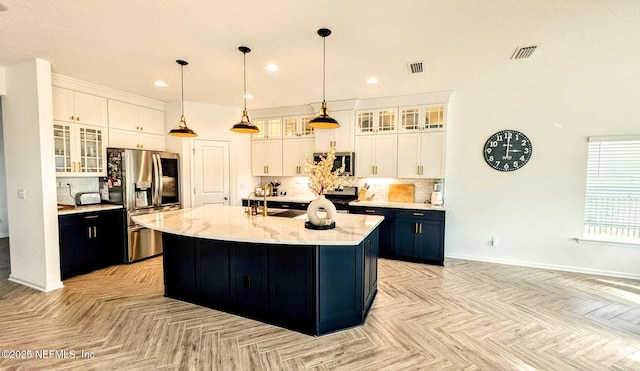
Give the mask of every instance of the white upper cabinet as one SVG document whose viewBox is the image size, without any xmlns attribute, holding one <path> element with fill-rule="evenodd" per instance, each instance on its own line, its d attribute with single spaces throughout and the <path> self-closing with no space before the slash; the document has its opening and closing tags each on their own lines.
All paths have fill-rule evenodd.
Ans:
<svg viewBox="0 0 640 371">
<path fill-rule="evenodd" d="M 267 118 L 255 119 L 251 121 L 260 131 L 259 133 L 253 134 L 253 140 L 271 139 L 275 139 L 282 138 L 282 117 L 275 117 L 271 118 Z"/>
<path fill-rule="evenodd" d="M 256 140 L 252 141 L 252 176 L 281 176 L 283 169 L 283 142 L 280 138 L 273 140 Z"/>
<path fill-rule="evenodd" d="M 165 139 L 166 141 L 164 130 L 165 116 L 163 111 L 148 108 L 114 100 L 109 100 L 108 104 L 109 116 L 109 146 L 119 148 L 131 148 L 157 150 L 165 150 Z"/>
<path fill-rule="evenodd" d="M 310 116 L 290 116 L 286 117 L 283 117 L 283 139 L 291 139 L 303 137 L 314 137 L 314 129 L 309 126 L 309 121 L 314 117 Z"/>
<path fill-rule="evenodd" d="M 315 130 L 315 152 L 321 152 L 326 153 L 333 144 L 336 148 L 336 152 L 354 152 L 354 127 L 353 123 L 354 119 L 354 110 L 348 110 L 346 111 L 334 111 L 330 112 L 330 116 L 334 118 L 340 125 L 340 127 L 335 129 L 319 129 Z"/>
<path fill-rule="evenodd" d="M 304 166 L 305 168 L 305 160 L 308 156 L 312 162 L 315 146 L 315 142 L 313 138 L 305 138 L 297 140 L 284 140 L 282 150 L 282 176 L 305 176 Z"/>
<path fill-rule="evenodd" d="M 59 121 L 70 122 L 105 127 L 107 126 L 107 99 L 93 95 L 79 92 L 68 89 L 56 87 L 52 87 L 53 107 L 53 112 L 54 120 Z"/>
<path fill-rule="evenodd" d="M 355 138 L 356 167 L 356 176 L 361 177 L 396 177 L 397 173 L 397 159 L 398 135 L 394 134 L 359 136 Z"/>
<path fill-rule="evenodd" d="M 361 110 L 356 111 L 356 135 L 388 134 L 397 132 L 398 128 L 398 111 L 397 106 L 392 108 Z"/>
<path fill-rule="evenodd" d="M 445 177 L 445 132 L 430 132 L 428 133 L 403 133 L 398 135 L 398 151 L 397 166 L 399 178 L 428 178 L 439 179 Z"/>
<path fill-rule="evenodd" d="M 106 140 L 105 133 L 106 129 L 103 127 L 79 124 L 61 121 L 54 121 L 53 125 L 54 131 L 54 156 L 57 176 L 106 176 L 105 160 L 106 156 Z"/>
<path fill-rule="evenodd" d="M 400 107 L 399 110 L 400 119 L 399 124 L 399 132 L 402 133 L 406 132 L 441 131 L 446 131 L 445 118 L 445 107 L 442 105 L 429 105 L 427 106 L 422 106 Z"/>
</svg>

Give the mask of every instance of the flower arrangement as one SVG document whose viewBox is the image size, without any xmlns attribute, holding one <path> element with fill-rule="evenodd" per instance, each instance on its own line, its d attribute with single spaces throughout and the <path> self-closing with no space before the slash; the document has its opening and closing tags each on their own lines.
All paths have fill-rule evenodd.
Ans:
<svg viewBox="0 0 640 371">
<path fill-rule="evenodd" d="M 317 196 L 321 195 L 327 192 L 345 186 L 350 186 L 355 183 L 355 179 L 350 179 L 347 175 L 342 175 L 345 170 L 344 166 L 333 171 L 332 170 L 335 159 L 335 146 L 332 145 L 326 156 L 321 156 L 319 162 L 316 162 L 305 156 L 305 172 L 309 179 L 308 188 Z"/>
</svg>

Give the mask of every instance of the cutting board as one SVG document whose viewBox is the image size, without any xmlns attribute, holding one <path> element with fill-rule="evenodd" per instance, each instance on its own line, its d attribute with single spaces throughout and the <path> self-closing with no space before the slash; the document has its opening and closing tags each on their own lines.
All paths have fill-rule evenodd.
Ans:
<svg viewBox="0 0 640 371">
<path fill-rule="evenodd" d="M 388 201 L 395 202 L 406 202 L 413 203 L 414 199 L 415 185 L 413 184 L 390 184 L 388 194 Z"/>
</svg>

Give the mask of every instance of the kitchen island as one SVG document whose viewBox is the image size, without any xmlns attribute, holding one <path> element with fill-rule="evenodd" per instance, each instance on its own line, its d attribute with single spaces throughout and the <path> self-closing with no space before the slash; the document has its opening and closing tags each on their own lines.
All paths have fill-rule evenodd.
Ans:
<svg viewBox="0 0 640 371">
<path fill-rule="evenodd" d="M 170 211 L 133 217 L 135 223 L 163 232 L 165 296 L 225 311 L 274 324 L 312 335 L 320 335 L 363 324 L 377 292 L 378 228 L 384 217 L 367 215 L 338 214 L 335 229 L 327 230 L 304 229 L 305 215 L 292 218 L 246 214 L 243 207 L 208 205 L 203 207 Z"/>
</svg>

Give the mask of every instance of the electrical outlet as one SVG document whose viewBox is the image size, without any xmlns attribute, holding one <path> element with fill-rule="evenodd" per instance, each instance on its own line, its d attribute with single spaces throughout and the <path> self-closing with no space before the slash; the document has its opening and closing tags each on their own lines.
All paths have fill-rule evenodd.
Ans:
<svg viewBox="0 0 640 371">
<path fill-rule="evenodd" d="M 499 242 L 498 237 L 494 236 L 492 236 L 491 239 L 491 245 L 494 246 L 498 246 Z"/>
<path fill-rule="evenodd" d="M 26 190 L 22 189 L 18 189 L 18 199 L 24 199 L 22 200 L 26 199 Z"/>
<path fill-rule="evenodd" d="M 421 182 L 416 182 L 415 185 L 415 187 L 423 187 L 423 183 Z"/>
</svg>

